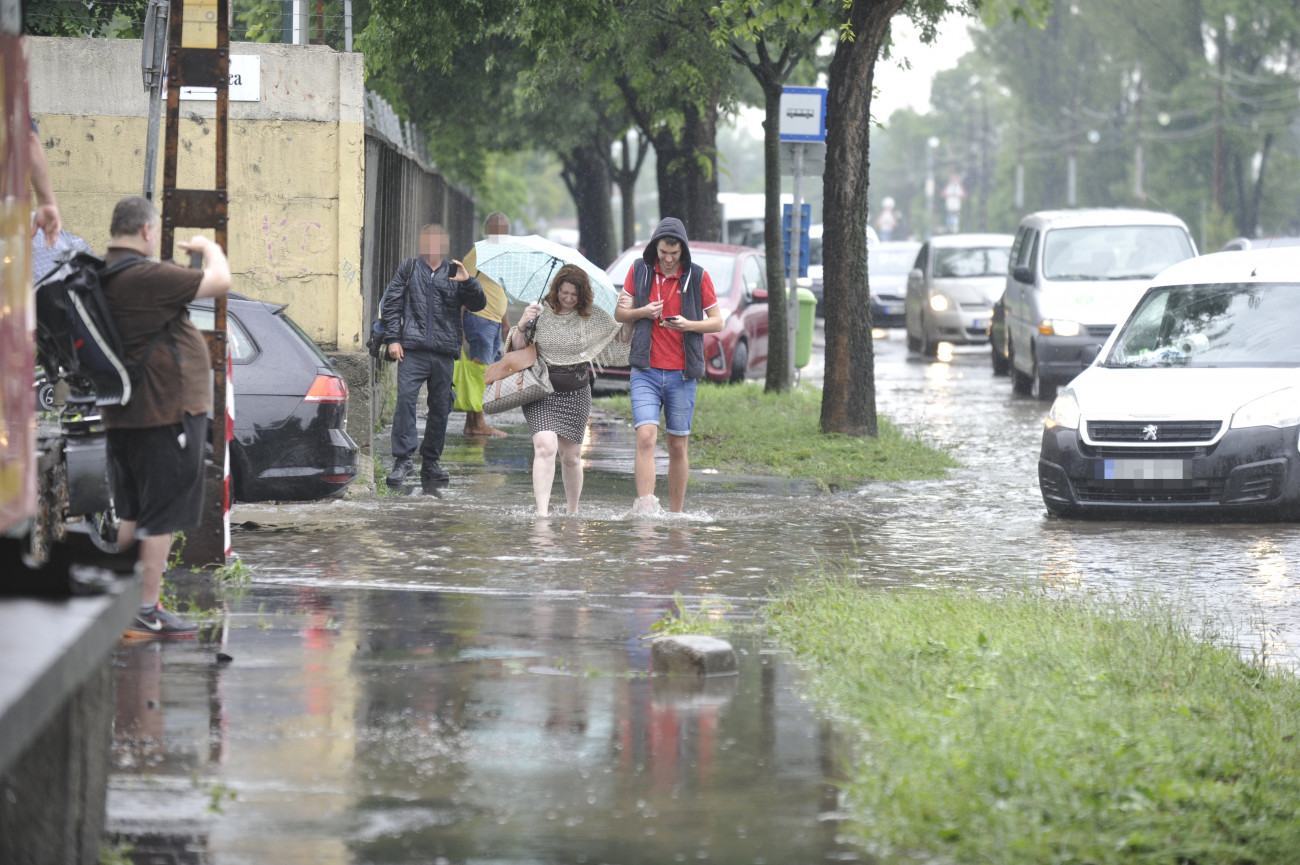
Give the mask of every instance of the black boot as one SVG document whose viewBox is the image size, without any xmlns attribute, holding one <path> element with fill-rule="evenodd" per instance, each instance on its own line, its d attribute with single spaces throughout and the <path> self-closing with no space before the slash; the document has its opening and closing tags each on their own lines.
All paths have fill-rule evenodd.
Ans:
<svg viewBox="0 0 1300 865">
<path fill-rule="evenodd" d="M 427 490 L 447 485 L 450 479 L 450 474 L 435 461 L 426 461 L 422 464 L 421 475 L 422 486 Z"/>
<path fill-rule="evenodd" d="M 401 487 L 413 470 L 413 462 L 410 456 L 401 457 L 395 458 L 393 467 L 387 478 L 387 483 L 389 487 Z"/>
</svg>

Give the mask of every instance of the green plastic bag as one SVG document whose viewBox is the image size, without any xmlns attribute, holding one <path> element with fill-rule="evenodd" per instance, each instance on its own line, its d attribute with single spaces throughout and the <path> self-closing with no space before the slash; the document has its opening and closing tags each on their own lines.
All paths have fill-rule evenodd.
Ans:
<svg viewBox="0 0 1300 865">
<path fill-rule="evenodd" d="M 466 348 L 463 344 L 460 358 L 455 362 L 453 372 L 453 388 L 455 393 L 454 410 L 466 412 L 482 412 L 485 387 L 484 376 L 486 366 L 472 361 L 467 354 Z"/>
</svg>

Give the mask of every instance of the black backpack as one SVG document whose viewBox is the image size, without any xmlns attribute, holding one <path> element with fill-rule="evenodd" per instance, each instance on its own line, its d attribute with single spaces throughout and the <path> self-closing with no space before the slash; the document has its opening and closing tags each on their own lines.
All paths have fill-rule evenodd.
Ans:
<svg viewBox="0 0 1300 865">
<path fill-rule="evenodd" d="M 366 344 L 368 352 L 372 358 L 388 361 L 393 361 L 387 350 L 388 343 L 385 339 L 385 327 L 383 319 L 383 304 L 387 294 L 387 288 L 385 288 L 380 301 L 378 315 L 372 324 Z"/>
<path fill-rule="evenodd" d="M 170 325 L 161 329 L 138 360 L 128 363 L 103 291 L 103 283 L 108 279 L 148 259 L 142 256 L 125 256 L 109 265 L 92 253 L 81 250 L 70 250 L 60 255 L 55 266 L 36 285 L 36 340 L 40 360 L 50 380 L 66 378 L 74 390 L 93 394 L 100 405 L 126 405 L 131 398 L 133 387 L 144 365 L 160 341 L 170 334 Z"/>
</svg>

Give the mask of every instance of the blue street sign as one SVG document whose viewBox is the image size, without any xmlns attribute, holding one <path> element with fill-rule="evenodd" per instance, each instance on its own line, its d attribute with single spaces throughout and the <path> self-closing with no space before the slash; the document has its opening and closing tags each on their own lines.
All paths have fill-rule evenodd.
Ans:
<svg viewBox="0 0 1300 865">
<path fill-rule="evenodd" d="M 808 231 L 811 219 L 811 203 L 801 203 L 800 230 L 800 245 L 798 276 L 806 277 L 808 273 L 810 254 L 810 246 L 808 238 Z M 790 262 L 792 204 L 783 204 L 782 230 L 784 261 L 785 272 L 789 272 Z"/>
</svg>

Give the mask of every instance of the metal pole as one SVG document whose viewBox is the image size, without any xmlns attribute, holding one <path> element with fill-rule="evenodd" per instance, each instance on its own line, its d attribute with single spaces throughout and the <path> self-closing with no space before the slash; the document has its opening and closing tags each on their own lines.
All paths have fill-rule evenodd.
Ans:
<svg viewBox="0 0 1300 865">
<path fill-rule="evenodd" d="M 164 77 L 170 4 L 168 0 L 152 0 L 146 16 L 142 62 L 145 88 L 150 93 L 146 143 L 144 176 L 142 197 L 155 202 L 159 130 L 161 121 Z"/>
<path fill-rule="evenodd" d="M 345 51 L 351 53 L 353 50 L 353 13 L 352 0 L 344 0 L 345 49 Z"/>
<path fill-rule="evenodd" d="M 788 272 L 788 288 L 786 301 L 787 311 L 787 383 L 793 385 L 795 378 L 794 354 L 798 331 L 798 309 L 797 286 L 801 248 L 801 204 L 804 152 L 804 144 L 800 142 L 793 142 L 793 200 L 791 216 L 790 260 Z"/>
</svg>

